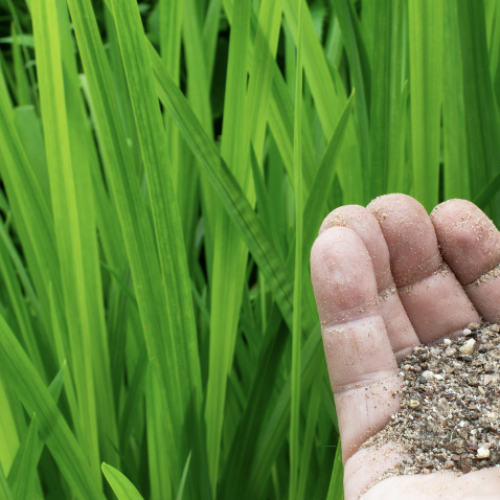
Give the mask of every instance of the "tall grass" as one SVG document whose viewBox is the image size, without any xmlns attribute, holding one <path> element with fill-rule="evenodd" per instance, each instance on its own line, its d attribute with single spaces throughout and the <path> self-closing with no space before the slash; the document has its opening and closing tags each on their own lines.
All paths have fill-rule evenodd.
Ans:
<svg viewBox="0 0 500 500">
<path fill-rule="evenodd" d="M 0 417 L 0 499 L 202 499 L 343 499 L 338 425 L 321 344 L 320 330 L 308 268 L 308 254 L 324 215 L 339 205 L 366 202 L 389 191 L 414 195 L 429 210 L 444 198 L 459 197 L 474 200 L 499 224 L 500 150 L 500 3 L 495 0 L 149 0 L 139 3 L 134 0 L 0 0 L 0 180 Z"/>
</svg>

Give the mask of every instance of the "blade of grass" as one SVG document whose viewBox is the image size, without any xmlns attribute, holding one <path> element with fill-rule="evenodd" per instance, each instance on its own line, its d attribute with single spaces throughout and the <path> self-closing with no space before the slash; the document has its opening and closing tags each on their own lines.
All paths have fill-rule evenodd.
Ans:
<svg viewBox="0 0 500 500">
<path fill-rule="evenodd" d="M 219 30 L 221 14 L 220 10 L 221 6 L 220 0 L 210 0 L 207 10 L 205 20 L 202 31 L 203 41 L 207 68 L 209 77 L 207 81 L 212 81 L 214 64 Z"/>
<path fill-rule="evenodd" d="M 20 481 L 27 481 L 26 477 L 23 478 L 27 472 L 26 468 L 23 472 L 23 464 L 25 461 L 25 457 L 30 453 L 34 455 L 30 459 L 35 465 L 35 469 L 40 460 L 46 441 L 36 438 L 37 442 L 35 445 L 29 443 L 28 437 L 30 432 L 26 432 L 27 436 L 20 445 L 10 471 L 8 479 L 11 485 L 15 485 Z M 51 396 L 57 404 L 63 387 L 64 375 L 66 371 L 66 362 L 64 362 L 62 367 L 52 381 L 48 389 Z M 29 446 L 34 446 L 36 447 L 30 451 L 26 448 Z M 32 497 L 26 496 L 27 499 Z"/>
<path fill-rule="evenodd" d="M 404 55 L 406 44 L 403 37 L 405 24 L 404 11 L 404 2 L 391 2 L 387 0 L 382 0 L 373 11 L 373 37 L 376 42 L 373 48 L 372 67 L 372 92 L 374 97 L 371 102 L 370 119 L 370 142 L 371 166 L 370 184 L 371 188 L 370 199 L 385 194 L 390 181 L 391 161 L 392 143 L 399 130 L 395 128 L 395 122 L 398 117 L 400 96 L 403 83 Z M 398 169 L 403 169 L 404 162 L 396 164 Z"/>
<path fill-rule="evenodd" d="M 500 161 L 500 148 L 498 142 L 498 133 L 497 108 L 492 105 L 494 97 L 491 79 L 489 72 L 489 62 L 487 48 L 484 11 L 483 3 L 477 3 L 466 0 L 457 4 L 459 34 L 461 45 L 465 114 L 467 138 L 468 164 L 474 167 L 469 169 L 471 195 L 474 199 L 478 197 L 487 184 L 497 172 Z M 487 213 L 493 216 L 494 221 L 498 224 L 498 198 L 495 196 L 495 203 Z"/>
<path fill-rule="evenodd" d="M 105 463 L 102 463 L 102 472 L 111 486 L 118 500 L 143 500 L 143 498 L 132 483 L 120 471 Z"/>
<path fill-rule="evenodd" d="M 23 500 L 33 498 L 37 479 L 37 465 L 39 456 L 37 452 L 38 444 L 38 420 L 35 413 L 32 418 L 24 447 L 24 452 L 22 458 L 18 477 L 13 489 L 13 500 Z"/>
<path fill-rule="evenodd" d="M 267 282 L 272 289 L 284 317 L 291 326 L 291 316 L 292 307 L 291 294 L 292 286 L 289 272 L 285 269 L 284 264 L 242 191 L 240 186 L 225 164 L 215 146 L 209 139 L 199 123 L 179 90 L 173 83 L 154 50 L 150 48 L 150 54 L 155 72 L 158 93 L 162 102 L 175 117 L 181 129 L 186 140 L 199 160 L 200 164 L 207 173 L 229 215 L 238 227 L 254 258 L 266 276 Z"/>
<path fill-rule="evenodd" d="M 173 478 L 171 474 L 166 474 L 161 468 L 167 464 L 171 463 L 171 459 L 167 456 L 171 449 L 174 449 L 176 445 L 173 441 L 173 437 L 172 418 L 164 418 L 168 415 L 169 409 L 166 402 L 166 397 L 161 387 L 160 370 L 156 361 L 150 361 L 149 367 L 147 373 L 146 398 L 146 407 L 148 450 L 149 472 L 149 476 L 151 491 L 151 498 L 154 500 L 160 500 L 164 498 L 171 498 L 174 486 L 173 483 Z"/>
<path fill-rule="evenodd" d="M 321 401 L 321 391 L 322 381 L 319 376 L 313 385 L 307 411 L 306 426 L 303 441 L 303 450 L 300 459 L 300 472 L 296 496 L 298 500 L 300 500 L 306 497 L 306 488 L 309 477 L 308 474 L 310 467 L 311 457 L 316 437 L 316 429 Z"/>
<path fill-rule="evenodd" d="M 215 498 L 220 457 L 221 439 L 226 392 L 227 377 L 231 367 L 237 331 L 238 318 L 241 306 L 243 282 L 248 250 L 237 228 L 231 224 L 229 216 L 218 202 L 214 240 L 214 257 L 213 266 L 210 335 L 209 371 L 205 412 L 207 435 L 207 451 L 212 493 Z M 250 141 L 246 115 L 247 97 L 246 93 L 247 79 L 247 51 L 250 26 L 250 0 L 242 0 L 235 5 L 233 23 L 230 35 L 229 52 L 221 147 L 221 155 L 233 174 L 245 197 L 253 204 L 255 199 L 248 162 Z"/>
<path fill-rule="evenodd" d="M 258 438 L 256 452 L 248 476 L 247 488 L 245 492 L 245 499 L 262 498 L 274 462 L 287 437 L 291 404 L 291 382 L 289 377 L 281 389 L 268 418 Z M 321 341 L 320 326 L 319 323 L 311 332 L 303 347 L 301 369 L 301 393 L 307 392 L 324 360 Z"/>
<path fill-rule="evenodd" d="M 12 24 L 11 30 L 12 34 L 12 45 L 14 68 L 17 86 L 18 106 L 27 105 L 31 104 L 30 99 L 29 88 L 24 67 L 25 66 L 18 39 L 18 35 L 16 31 L 15 24 Z"/>
<path fill-rule="evenodd" d="M 442 63 L 443 3 L 430 0 L 409 0 L 409 36 L 411 87 L 411 108 L 413 172 L 413 194 L 424 206 L 430 212 L 438 202 L 440 130 L 440 113 L 442 98 Z"/>
<path fill-rule="evenodd" d="M 344 500 L 343 479 L 343 469 L 341 447 L 341 443 L 339 438 L 336 449 L 335 457 L 327 498 L 327 500 Z"/>
<path fill-rule="evenodd" d="M 14 119 L 19 136 L 38 182 L 47 206 L 51 205 L 50 191 L 50 187 L 43 134 L 40 118 L 37 116 L 34 106 L 27 106 L 17 107 L 14 111 Z"/>
<path fill-rule="evenodd" d="M 13 215 L 16 221 L 16 227 L 19 234 L 40 302 L 48 299 L 48 289 L 50 282 L 60 284 L 60 275 L 52 216 L 33 169 L 26 155 L 15 126 L 13 112 L 5 95 L 0 94 L 0 150 L 3 160 L 1 167 L 2 179 L 5 185 Z M 57 314 L 61 316 L 61 322 L 65 322 L 63 317 L 64 305 L 60 286 L 56 286 L 54 291 L 55 299 L 57 303 Z M 41 314 L 39 318 L 43 321 Z M 23 284 L 26 286 L 26 279 Z"/>
<path fill-rule="evenodd" d="M 162 283 L 164 288 L 163 300 L 165 312 L 166 328 L 155 340 L 157 351 L 150 354 L 161 357 L 160 370 L 162 390 L 166 391 L 167 401 L 173 429 L 181 429 L 186 418 L 185 414 L 194 395 L 195 401 L 195 411 L 199 411 L 201 404 L 201 381 L 196 330 L 188 269 L 180 218 L 171 176 L 171 166 L 167 160 L 168 156 L 162 128 L 161 117 L 152 70 L 147 53 L 147 47 L 139 11 L 135 1 L 119 2 L 113 0 L 112 5 L 120 48 L 136 123 L 141 151 L 145 170 L 158 249 Z M 170 469 L 175 469 L 173 479 L 175 484 L 179 484 L 185 459 L 188 453 L 183 435 L 175 432 L 173 441 L 176 445 L 177 455 L 171 457 Z"/>
<path fill-rule="evenodd" d="M 85 455 L 58 409 L 50 393 L 43 383 L 17 340 L 6 324 L 2 317 L 0 317 L 0 368 L 3 379 L 9 380 L 26 409 L 27 413 L 36 413 L 39 420 L 39 435 L 41 440 L 45 440 L 62 474 L 76 496 L 83 498 L 94 498 L 98 500 L 105 500 L 100 488 L 100 484 L 90 466 Z"/>
<path fill-rule="evenodd" d="M 0 463 L 0 500 L 13 500 L 12 494 L 6 478 L 5 477 L 2 467 Z"/>
<path fill-rule="evenodd" d="M 176 500 L 182 500 L 187 477 L 189 470 L 191 460 L 192 452 L 191 450 L 190 452 L 186 461 L 186 462 L 181 480 L 178 491 L 176 496 Z"/>
<path fill-rule="evenodd" d="M 324 210 L 328 197 L 330 194 L 339 158 L 351 115 L 352 107 L 354 100 L 354 91 L 346 104 L 334 133 L 325 151 L 304 208 L 304 218 L 307 222 L 302 240 L 303 247 L 308 253 L 316 237 L 322 220 L 325 215 Z"/>
<path fill-rule="evenodd" d="M 77 428 L 83 433 L 78 437 L 86 452 L 97 479 L 101 481 L 96 402 L 94 383 L 92 350 L 94 328 L 105 326 L 91 320 L 95 315 L 103 321 L 102 308 L 94 308 L 91 298 L 96 292 L 91 279 L 95 270 L 91 258 L 93 251 L 95 256 L 97 248 L 92 246 L 93 216 L 82 217 L 84 191 L 87 187 L 86 166 L 72 157 L 70 130 L 65 98 L 65 87 L 61 59 L 61 49 L 56 0 L 43 1 L 35 0 L 32 6 L 35 42 L 37 49 L 37 61 L 42 116 L 49 169 L 56 237 L 61 267 L 67 317 L 72 319 L 68 324 L 70 349 L 75 354 L 71 359 L 79 411 L 80 424 Z M 83 250 L 85 242 L 90 242 L 88 246 Z"/>
<path fill-rule="evenodd" d="M 144 91 L 151 86 L 149 56 L 142 53 L 145 41 L 137 6 L 130 2 L 113 11 L 121 50 L 137 123 L 141 136 L 141 151 L 148 174 L 148 185 L 162 264 L 160 269 L 156 244 L 133 170 L 127 166 L 131 161 L 110 84 L 110 75 L 92 7 L 88 0 L 68 0 L 86 76 L 105 155 L 107 168 L 123 232 L 150 358 L 157 357 L 160 361 L 161 388 L 168 391 L 172 404 L 170 410 L 159 423 L 160 429 L 165 423 L 165 416 L 176 421 L 176 428 L 182 428 L 187 404 L 191 404 L 191 397 L 195 394 L 195 408 L 199 408 L 199 390 L 201 384 L 197 382 L 197 352 L 193 345 L 193 315 L 186 312 L 192 309 L 190 283 L 187 279 L 188 290 L 185 291 L 187 267 L 183 255 L 184 249 L 176 204 L 168 171 L 157 171 L 167 155 L 159 154 L 163 147 L 161 125 L 155 125 L 160 119 L 159 108 L 155 99 L 156 92 Z M 161 474 L 167 469 L 179 482 L 187 452 L 185 442 L 189 437 L 177 432 L 172 438 L 180 452 L 162 456 L 171 462 L 160 464 Z M 179 322 L 180 327 L 173 329 L 171 322 Z M 173 336 L 183 334 L 183 342 Z M 183 323 L 182 314 L 186 314 L 187 323 Z M 170 233 L 165 229 L 169 223 L 172 229 Z M 167 290 L 173 302 L 166 299 Z M 175 273 L 167 277 L 161 273 Z"/>
<path fill-rule="evenodd" d="M 160 14 L 160 52 L 170 74 L 178 86 L 180 83 L 180 75 L 181 41 L 182 25 L 184 6 L 184 0 L 160 0 L 159 4 Z M 169 114 L 165 114 L 163 118 L 167 143 L 167 152 L 169 157 L 174 185 L 180 174 L 181 166 L 181 139 L 178 127 L 173 119 Z"/>
<path fill-rule="evenodd" d="M 370 126 L 369 122 L 370 102 L 370 68 L 366 51 L 360 28 L 358 19 L 351 1 L 347 0 L 335 0 L 333 3 L 337 14 L 342 32 L 344 42 L 344 46 L 349 60 L 349 65 L 354 88 L 356 89 L 356 105 L 358 136 L 358 141 L 361 153 L 362 171 L 365 176 L 371 171 L 370 162 Z M 370 176 L 370 181 L 364 185 L 366 190 L 365 197 L 367 200 L 371 199 L 371 193 L 367 192 L 370 187 L 374 188 L 373 183 L 377 179 Z M 383 10 L 382 6 L 378 10 Z"/>
<path fill-rule="evenodd" d="M 120 421 L 120 448 L 122 455 L 126 455 L 126 449 L 132 432 L 134 421 L 140 406 L 144 391 L 149 364 L 146 347 L 145 349 L 145 345 L 141 352 L 130 383 L 125 406 L 121 414 Z"/>
<path fill-rule="evenodd" d="M 195 0 L 184 0 L 185 7 L 183 33 L 184 47 L 187 69 L 187 95 L 191 108 L 202 125 L 205 132 L 213 140 L 213 133 L 210 84 L 211 79 L 207 76 L 212 74 L 214 58 L 210 60 L 206 50 L 210 50 L 204 44 L 205 40 L 202 36 L 201 23 L 199 12 Z M 196 181 L 196 177 L 200 174 L 202 197 L 203 221 L 205 229 L 205 247 L 206 263 L 210 280 L 212 275 L 213 247 L 211 236 L 215 229 L 216 207 L 216 194 L 207 177 L 204 173 L 194 172 L 184 166 L 182 179 L 187 186 L 192 186 Z M 186 147 L 186 160 L 190 159 L 189 167 L 193 167 L 196 160 L 191 160 L 192 152 Z M 182 205 L 182 198 L 178 201 Z M 215 33 L 215 42 L 218 37 Z M 208 38 L 213 35 L 207 34 Z"/>
<path fill-rule="evenodd" d="M 4 281 L 4 285 L 11 301 L 12 308 L 18 324 L 24 348 L 43 379 L 45 379 L 45 370 L 36 339 L 27 307 L 25 298 L 23 295 L 16 273 L 15 269 L 11 261 L 10 256 L 4 241 L 0 245 L 0 272 Z M 0 221 L 0 234 L 2 237 L 7 236 L 5 229 Z"/>
<path fill-rule="evenodd" d="M 461 68 L 462 59 L 459 34 L 456 2 L 452 0 L 443 1 L 444 11 L 444 51 L 447 55 L 444 59 L 443 84 L 443 121 L 444 163 L 444 195 L 445 199 L 459 198 L 464 199 L 470 199 L 468 158 L 467 153 L 467 128 L 464 105 L 464 99 L 463 76 Z"/>
<path fill-rule="evenodd" d="M 275 306 L 271 311 L 266 332 L 259 353 L 259 357 L 255 362 L 254 376 L 244 410 L 238 424 L 238 428 L 229 453 L 221 480 L 220 498 L 234 498 L 247 488 L 250 477 L 247 473 L 254 457 L 257 442 L 256 438 L 264 424 L 262 417 L 272 399 L 273 389 L 267 381 L 276 379 L 287 338 L 288 332 L 279 313 L 279 309 Z M 243 448 L 246 453 L 240 453 Z"/>
<path fill-rule="evenodd" d="M 249 117 L 250 136 L 252 140 L 259 164 L 261 164 L 261 154 L 264 144 L 266 128 L 268 103 L 270 98 L 273 79 L 274 62 L 276 55 L 282 15 L 283 0 L 264 0 L 261 4 L 259 9 L 258 22 L 252 61 L 250 67 L 250 77 L 247 102 L 247 113 Z"/>
<path fill-rule="evenodd" d="M 0 420 L 0 465 L 5 472 L 9 474 L 11 469 L 20 445 L 19 435 L 21 435 L 16 427 L 16 416 L 9 397 L 4 381 L 0 379 L 0 402 L 2 410 L 2 416 Z"/>
<path fill-rule="evenodd" d="M 296 499 L 297 491 L 300 456 L 300 446 L 299 442 L 301 365 L 302 333 L 301 316 L 302 311 L 303 223 L 302 176 L 302 151 L 301 147 L 302 139 L 301 127 L 302 123 L 303 75 L 303 48 L 302 43 L 303 21 L 302 14 L 303 4 L 302 0 L 298 0 L 298 19 L 297 56 L 295 86 L 294 142 L 294 167 L 295 189 L 295 251 L 294 298 L 292 344 L 291 381 L 291 410 L 289 442 L 290 464 L 289 491 L 289 500 Z"/>
</svg>

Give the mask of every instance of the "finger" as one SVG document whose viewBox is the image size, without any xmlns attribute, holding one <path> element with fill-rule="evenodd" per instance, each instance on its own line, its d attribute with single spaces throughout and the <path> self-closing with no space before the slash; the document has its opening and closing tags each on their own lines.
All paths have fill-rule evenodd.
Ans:
<svg viewBox="0 0 500 500">
<path fill-rule="evenodd" d="M 389 249 L 391 270 L 403 305 L 414 328 L 421 342 L 428 343 L 465 327 L 471 322 L 479 321 L 479 315 L 453 273 L 444 262 L 439 251 L 433 225 L 423 206 L 411 197 L 399 194 L 393 194 L 380 197 L 370 203 L 367 208 L 374 214 L 380 225 Z"/>
<path fill-rule="evenodd" d="M 356 487 L 355 480 L 352 489 L 355 493 L 350 498 L 364 500 L 399 500 L 403 498 L 407 500 L 469 500 L 473 499 L 490 500 L 495 500 L 499 499 L 500 477 L 500 470 L 497 466 L 457 477 L 456 473 L 448 472 L 443 472 L 426 475 L 420 474 L 408 476 L 396 476 L 377 483 L 359 498 L 359 492 L 363 491 Z M 345 499 L 349 498 L 346 492 Z"/>
<path fill-rule="evenodd" d="M 391 415 L 399 410 L 399 380 L 396 361 L 388 339 L 383 319 L 378 311 L 377 288 L 372 264 L 368 253 L 360 237 L 350 228 L 336 227 L 324 231 L 317 239 L 312 249 L 311 258 L 312 279 L 321 323 L 324 348 L 331 382 L 334 393 L 341 436 L 344 463 L 366 439 L 383 428 Z"/>
<path fill-rule="evenodd" d="M 370 256 L 376 280 L 380 313 L 384 320 L 389 340 L 395 355 L 396 359 L 401 359 L 411 352 L 420 342 L 410 322 L 399 297 L 390 268 L 389 251 L 381 229 L 374 215 L 365 208 L 358 205 L 348 205 L 336 209 L 327 216 L 320 229 L 320 233 L 331 227 L 347 227 L 353 229 L 361 238 Z"/>
<path fill-rule="evenodd" d="M 451 200 L 436 207 L 431 215 L 442 256 L 451 268 L 464 288 L 469 297 L 482 317 L 490 322 L 500 322 L 500 280 L 496 278 L 500 273 L 500 234 L 491 220 L 473 203 L 463 200 Z"/>
</svg>

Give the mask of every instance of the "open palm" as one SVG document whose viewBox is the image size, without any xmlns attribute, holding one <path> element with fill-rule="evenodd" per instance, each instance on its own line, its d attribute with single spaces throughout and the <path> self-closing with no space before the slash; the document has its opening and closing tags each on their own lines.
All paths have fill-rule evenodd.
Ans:
<svg viewBox="0 0 500 500">
<path fill-rule="evenodd" d="M 500 233 L 482 211 L 466 200 L 451 200 L 438 206 L 429 217 L 423 207 L 414 199 L 404 195 L 395 194 L 377 198 L 366 207 L 344 206 L 334 211 L 325 219 L 311 253 L 312 278 L 322 327 L 323 342 L 338 414 L 345 471 L 344 484 L 346 500 L 355 500 L 386 471 L 402 460 L 397 444 L 389 443 L 379 450 L 359 449 L 364 441 L 384 427 L 392 414 L 399 410 L 398 390 L 400 385 L 396 361 L 411 353 L 416 345 L 429 343 L 458 331 L 482 318 L 490 322 L 500 322 L 500 279 L 496 279 L 500 258 Z M 500 468 L 494 467 L 457 477 L 455 473 L 446 471 L 425 475 L 391 477 L 375 484 L 363 494 L 362 500 L 493 499 L 500 499 Z"/>
</svg>

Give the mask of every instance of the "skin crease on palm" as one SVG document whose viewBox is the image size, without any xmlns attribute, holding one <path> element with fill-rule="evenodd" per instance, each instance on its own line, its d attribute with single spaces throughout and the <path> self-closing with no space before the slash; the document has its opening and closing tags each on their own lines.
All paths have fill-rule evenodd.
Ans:
<svg viewBox="0 0 500 500">
<path fill-rule="evenodd" d="M 500 277 L 476 281 L 500 264 L 500 232 L 479 208 L 466 200 L 450 200 L 436 207 L 430 217 L 417 201 L 407 195 L 391 194 L 375 199 L 366 208 L 352 205 L 338 208 L 325 218 L 311 253 L 311 272 L 318 310 L 322 326 L 323 343 L 337 410 L 342 443 L 345 500 L 355 500 L 383 473 L 401 461 L 401 450 L 394 444 L 388 444 L 379 450 L 360 448 L 361 444 L 384 427 L 399 407 L 397 361 L 410 353 L 416 345 L 430 343 L 440 338 L 455 335 L 469 324 L 482 318 L 490 322 L 500 322 Z M 453 472 L 441 472 L 424 475 L 390 477 L 377 483 L 362 495 L 361 500 L 425 500 L 500 499 L 500 466 L 457 477 Z"/>
</svg>

